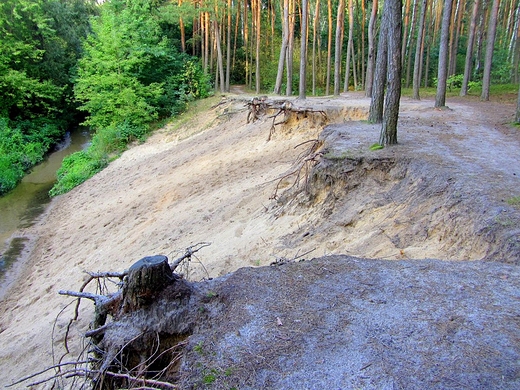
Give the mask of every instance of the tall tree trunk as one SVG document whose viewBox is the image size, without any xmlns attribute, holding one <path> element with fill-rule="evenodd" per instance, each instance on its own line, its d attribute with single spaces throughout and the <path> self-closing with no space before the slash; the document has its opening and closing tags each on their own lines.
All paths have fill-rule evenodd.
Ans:
<svg viewBox="0 0 520 390">
<path fill-rule="evenodd" d="M 293 69 L 294 40 L 295 20 L 295 0 L 289 0 L 289 36 L 287 56 L 287 78 L 286 95 L 291 97 L 292 93 Z"/>
<path fill-rule="evenodd" d="M 403 20 L 403 38 L 401 52 L 402 65 L 404 68 L 404 61 L 406 57 L 406 46 L 408 35 L 408 27 L 410 18 L 410 14 L 411 0 L 405 0 Z"/>
<path fill-rule="evenodd" d="M 282 32 L 282 42 L 278 64 L 278 68 L 274 91 L 275 94 L 281 94 L 281 89 L 283 78 L 284 64 L 286 60 L 287 50 L 289 39 L 289 0 L 283 0 L 283 9 Z"/>
<path fill-rule="evenodd" d="M 402 17 L 401 13 L 402 7 L 402 0 L 386 0 L 385 7 L 387 2 L 390 3 L 388 7 L 388 15 L 390 20 L 387 27 L 388 43 L 388 77 L 387 75 L 388 83 L 385 103 L 385 107 L 379 143 L 382 145 L 388 145 L 397 144 L 397 127 L 399 112 L 399 108 L 401 93 L 401 57 L 402 29 Z"/>
<path fill-rule="evenodd" d="M 220 31 L 217 20 L 214 20 L 214 31 L 217 53 L 217 67 L 216 72 L 218 72 L 220 81 L 220 90 L 223 94 L 225 91 L 225 84 L 223 64 L 223 57 L 221 47 L 221 42 Z M 214 86 L 217 87 L 217 84 Z"/>
<path fill-rule="evenodd" d="M 186 45 L 185 28 L 182 16 L 180 17 L 179 18 L 179 26 L 181 37 L 181 48 L 182 52 L 185 52 L 186 50 Z M 182 0 L 179 0 L 178 5 L 181 6 L 182 4 Z"/>
<path fill-rule="evenodd" d="M 316 94 L 316 48 L 317 34 L 319 30 L 319 20 L 320 0 L 317 0 L 316 3 L 315 12 L 313 20 L 313 32 L 312 55 L 312 93 L 314 97 Z M 318 48 L 319 51 L 319 45 Z"/>
<path fill-rule="evenodd" d="M 490 16 L 488 27 L 486 49 L 486 54 L 485 61 L 483 78 L 482 83 L 482 90 L 481 101 L 489 101 L 489 93 L 491 73 L 493 53 L 496 34 L 497 20 L 498 12 L 499 8 L 500 0 L 493 0 L 493 4 Z"/>
<path fill-rule="evenodd" d="M 332 1 L 328 0 L 328 29 L 327 52 L 327 58 L 326 81 L 326 90 L 325 94 L 328 95 L 330 94 L 331 63 L 332 41 L 332 28 L 333 24 L 332 13 Z"/>
<path fill-rule="evenodd" d="M 373 74 L 375 65 L 375 36 L 377 16 L 378 6 L 378 0 L 373 0 L 371 15 L 368 28 L 368 49 L 367 68 L 365 82 L 365 97 L 371 97 L 372 95 Z"/>
<path fill-rule="evenodd" d="M 354 16 L 353 11 L 354 9 L 352 0 L 348 0 L 348 8 L 349 16 L 348 14 L 349 24 L 349 32 L 347 48 L 347 52 L 345 70 L 344 89 L 343 87 L 344 92 L 348 92 L 349 84 L 350 68 L 351 54 L 353 51 L 353 45 L 354 23 Z M 353 60 L 353 68 L 356 67 Z"/>
<path fill-rule="evenodd" d="M 256 30 L 256 49 L 255 62 L 256 66 L 255 73 L 255 89 L 257 94 L 261 93 L 260 92 L 261 83 L 260 64 L 261 59 L 260 57 L 261 35 L 261 5 L 260 0 L 255 0 L 255 13 L 254 18 Z"/>
<path fill-rule="evenodd" d="M 335 44 L 335 51 L 334 74 L 334 95 L 339 95 L 340 91 L 341 64 L 342 45 L 343 41 L 344 27 L 344 20 L 345 0 L 339 0 L 338 8 L 336 29 Z"/>
<path fill-rule="evenodd" d="M 415 27 L 417 23 L 417 16 L 419 3 L 418 0 L 414 0 L 413 12 L 408 41 L 406 45 L 407 49 L 405 53 L 406 57 L 401 63 L 406 63 L 406 79 L 405 84 L 406 88 L 409 88 L 410 84 L 411 60 L 412 58 L 412 48 L 414 45 L 416 37 L 414 33 Z"/>
<path fill-rule="evenodd" d="M 308 14 L 308 0 L 302 0 L 302 5 L 301 28 L 301 46 L 300 55 L 299 94 L 299 99 L 306 99 L 306 76 L 307 54 L 307 36 Z"/>
<path fill-rule="evenodd" d="M 360 77 L 361 75 L 361 85 L 364 90 L 365 86 L 365 75 L 366 69 L 365 64 L 366 66 L 365 53 L 366 53 L 365 48 L 366 42 L 365 34 L 366 28 L 365 30 L 366 22 L 366 7 L 365 0 L 361 0 L 362 15 L 361 16 L 361 46 L 360 50 L 358 44 L 358 59 L 361 64 Z"/>
<path fill-rule="evenodd" d="M 228 0 L 227 5 L 227 31 L 226 54 L 226 70 L 225 87 L 225 91 L 228 92 L 230 91 L 230 79 L 231 57 L 231 37 L 232 15 L 232 4 L 231 0 Z"/>
<path fill-rule="evenodd" d="M 418 26 L 417 31 L 417 39 L 416 44 L 414 65 L 413 80 L 413 100 L 420 100 L 419 90 L 420 86 L 421 74 L 422 53 L 425 24 L 425 18 L 427 6 L 427 0 L 422 0 L 420 17 Z"/>
<path fill-rule="evenodd" d="M 468 92 L 468 87 L 471 75 L 473 52 L 477 22 L 478 13 L 479 13 L 480 0 L 474 0 L 470 24 L 470 28 L 468 34 L 467 48 L 465 62 L 465 67 L 462 85 L 461 87 L 460 96 L 466 96 Z"/>
<path fill-rule="evenodd" d="M 435 108 L 440 108 L 445 106 L 446 97 L 447 77 L 448 44 L 450 28 L 452 6 L 453 4 L 453 0 L 445 0 L 443 13 L 440 42 L 439 47 L 438 74 L 437 80 L 438 80 L 435 104 Z"/>
<path fill-rule="evenodd" d="M 518 97 L 517 102 L 517 104 L 515 120 L 517 124 L 520 124 L 520 87 L 519 89 Z"/>
<path fill-rule="evenodd" d="M 381 123 L 383 119 L 383 108 L 385 88 L 387 80 L 388 48 L 388 33 L 389 27 L 388 25 L 389 21 L 383 12 L 380 29 L 378 44 L 373 86 L 368 120 L 372 123 Z M 385 5 L 392 0 L 387 0 L 385 3 L 384 10 L 386 10 L 389 5 Z"/>
</svg>

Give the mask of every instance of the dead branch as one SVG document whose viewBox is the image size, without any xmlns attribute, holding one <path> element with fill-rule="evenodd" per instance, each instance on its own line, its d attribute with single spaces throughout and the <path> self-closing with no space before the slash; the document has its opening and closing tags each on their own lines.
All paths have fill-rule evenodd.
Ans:
<svg viewBox="0 0 520 390">
<path fill-rule="evenodd" d="M 38 372 L 32 374 L 28 376 L 22 378 L 18 380 L 17 381 L 5 386 L 6 387 L 11 387 L 26 381 L 42 374 L 48 371 L 66 366 L 74 365 L 75 366 L 82 364 L 86 364 L 90 361 L 86 360 L 84 361 L 79 361 L 60 363 L 46 368 Z"/>
<path fill-rule="evenodd" d="M 75 377 L 97 378 L 101 376 L 106 376 L 126 380 L 130 383 L 135 383 L 140 385 L 140 388 L 144 388 L 141 386 L 154 386 L 147 388 L 154 389 L 179 389 L 178 386 L 170 383 L 152 379 L 139 378 L 128 374 L 115 373 L 110 371 L 90 370 L 82 368 L 80 369 L 74 369 L 60 372 L 50 377 L 28 384 L 27 387 L 37 386 L 42 384 L 62 377 L 69 378 Z M 8 387 L 18 384 L 30 378 L 26 378 L 10 385 Z M 132 385 L 131 389 L 136 389 Z"/>
<path fill-rule="evenodd" d="M 175 270 L 184 260 L 191 261 L 191 257 L 197 252 L 201 249 L 210 245 L 212 244 L 208 242 L 201 242 L 194 245 L 188 247 L 183 255 L 174 261 L 170 266 L 172 271 L 176 271 Z"/>
</svg>

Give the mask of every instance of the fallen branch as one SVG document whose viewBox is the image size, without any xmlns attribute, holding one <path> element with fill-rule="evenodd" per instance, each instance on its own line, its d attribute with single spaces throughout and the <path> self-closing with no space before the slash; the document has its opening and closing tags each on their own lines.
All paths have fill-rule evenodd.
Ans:
<svg viewBox="0 0 520 390">
<path fill-rule="evenodd" d="M 174 261 L 170 266 L 171 270 L 173 271 L 185 260 L 186 260 L 190 261 L 193 254 L 197 252 L 201 249 L 210 245 L 212 244 L 207 242 L 206 242 L 202 242 L 188 247 L 183 255 Z"/>
</svg>

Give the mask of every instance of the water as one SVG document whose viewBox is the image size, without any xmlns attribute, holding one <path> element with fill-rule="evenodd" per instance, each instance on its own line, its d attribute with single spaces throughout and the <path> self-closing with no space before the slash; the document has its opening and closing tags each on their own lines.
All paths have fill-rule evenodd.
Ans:
<svg viewBox="0 0 520 390">
<path fill-rule="evenodd" d="M 57 146 L 56 151 L 52 153 L 41 163 L 33 168 L 31 172 L 27 174 L 14 190 L 0 198 L 0 279 L 9 266 L 19 257 L 25 246 L 26 238 L 12 236 L 18 229 L 30 227 L 44 211 L 50 200 L 48 193 L 56 180 L 56 172 L 61 165 L 63 158 L 86 147 L 90 139 L 89 133 L 84 128 L 68 133 L 62 143 Z"/>
</svg>

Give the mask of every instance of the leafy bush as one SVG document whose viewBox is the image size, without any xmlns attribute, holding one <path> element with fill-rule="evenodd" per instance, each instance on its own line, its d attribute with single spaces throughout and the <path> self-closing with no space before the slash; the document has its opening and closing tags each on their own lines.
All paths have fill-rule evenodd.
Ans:
<svg viewBox="0 0 520 390">
<path fill-rule="evenodd" d="M 12 190 L 23 177 L 26 171 L 38 163 L 42 161 L 45 155 L 54 144 L 61 138 L 62 132 L 57 124 L 44 120 L 22 121 L 16 122 L 10 121 L 6 118 L 0 118 L 0 195 Z"/>
<path fill-rule="evenodd" d="M 53 196 L 59 195 L 67 192 L 85 181 L 100 171 L 107 166 L 108 160 L 100 155 L 97 155 L 90 150 L 73 153 L 64 159 L 60 168 L 57 173 L 58 181 L 50 191 L 50 195 Z"/>
</svg>

